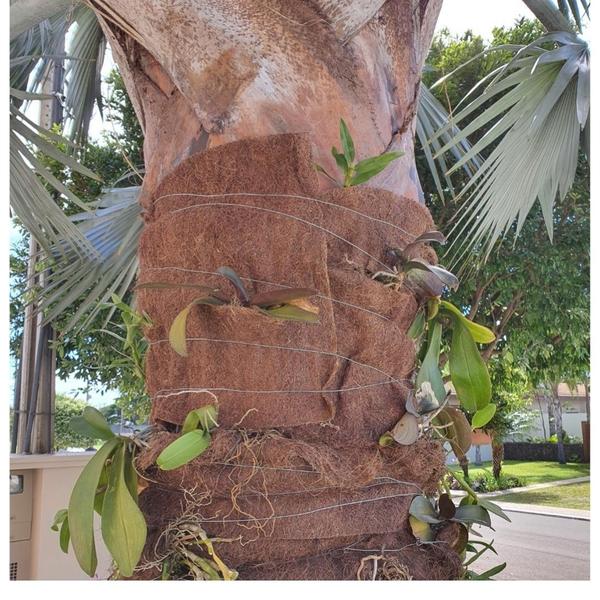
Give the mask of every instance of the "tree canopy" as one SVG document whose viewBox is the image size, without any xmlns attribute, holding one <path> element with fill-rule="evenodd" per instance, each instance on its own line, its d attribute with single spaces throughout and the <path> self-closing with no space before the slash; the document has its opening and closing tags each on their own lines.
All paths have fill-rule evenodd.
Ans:
<svg viewBox="0 0 600 600">
<path fill-rule="evenodd" d="M 487 262 L 479 261 L 476 249 L 469 257 L 469 267 L 460 270 L 461 287 L 452 295 L 452 300 L 472 318 L 493 330 L 498 340 L 484 350 L 485 357 L 500 360 L 503 351 L 510 350 L 515 365 L 525 370 L 533 386 L 545 381 L 582 380 L 589 368 L 589 244 L 590 240 L 589 165 L 586 157 L 581 152 L 574 185 L 564 201 L 556 204 L 553 211 L 554 232 L 553 241 L 548 237 L 541 210 L 538 205 L 526 221 L 518 238 L 513 225 L 509 238 L 496 245 Z M 505 52 L 480 54 L 486 47 L 486 41 L 470 32 L 458 37 L 443 31 L 434 38 L 428 61 L 430 68 L 424 77 L 427 82 L 435 80 L 471 59 L 471 63 L 432 91 L 451 114 L 466 92 L 506 59 Z M 439 197 L 421 152 L 417 162 L 426 200 L 440 229 L 449 231 L 458 208 L 464 199 L 443 202 Z M 536 21 L 520 20 L 513 28 L 495 28 L 489 46 L 504 44 L 527 44 L 540 36 L 541 28 Z M 454 176 L 458 189 L 467 176 L 458 170 Z M 441 256 L 442 262 L 452 261 L 453 255 Z M 503 378 L 497 378 L 496 385 L 504 385 Z"/>
</svg>

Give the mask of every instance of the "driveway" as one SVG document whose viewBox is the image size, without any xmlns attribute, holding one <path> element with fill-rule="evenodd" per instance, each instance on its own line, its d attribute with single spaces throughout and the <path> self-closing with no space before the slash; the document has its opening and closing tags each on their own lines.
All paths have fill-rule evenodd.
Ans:
<svg viewBox="0 0 600 600">
<path fill-rule="evenodd" d="M 512 520 L 511 524 L 492 514 L 492 524 L 496 532 L 484 527 L 478 528 L 485 541 L 493 540 L 498 556 L 488 551 L 473 564 L 473 570 L 480 573 L 502 562 L 507 562 L 506 569 L 496 576 L 496 580 L 588 580 L 590 572 L 589 554 L 590 550 L 590 522 L 568 518 L 508 511 L 506 505 L 502 506 Z"/>
</svg>

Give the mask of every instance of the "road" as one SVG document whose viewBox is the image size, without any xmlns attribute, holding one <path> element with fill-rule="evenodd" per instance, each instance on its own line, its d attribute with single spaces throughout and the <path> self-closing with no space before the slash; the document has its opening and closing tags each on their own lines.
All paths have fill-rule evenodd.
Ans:
<svg viewBox="0 0 600 600">
<path fill-rule="evenodd" d="M 492 524 L 496 532 L 486 528 L 478 528 L 485 541 L 493 540 L 498 556 L 488 551 L 472 564 L 473 571 L 480 573 L 502 562 L 507 562 L 506 569 L 493 578 L 499 580 L 588 580 L 590 575 L 589 555 L 590 551 L 590 522 L 559 517 L 516 512 L 506 512 L 513 522 L 509 523 L 493 515 Z"/>
</svg>

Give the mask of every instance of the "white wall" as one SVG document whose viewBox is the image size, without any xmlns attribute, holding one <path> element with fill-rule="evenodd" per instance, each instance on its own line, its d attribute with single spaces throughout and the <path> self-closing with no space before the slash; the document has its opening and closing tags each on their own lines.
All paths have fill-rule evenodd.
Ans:
<svg viewBox="0 0 600 600">
<path fill-rule="evenodd" d="M 29 471 L 34 475 L 31 479 L 33 488 L 32 519 L 30 545 L 30 561 L 28 579 L 37 580 L 84 580 L 90 578 L 80 569 L 70 546 L 68 555 L 59 550 L 58 533 L 50 529 L 54 516 L 59 509 L 67 507 L 71 491 L 77 478 L 94 453 L 89 451 L 80 453 L 45 455 L 10 455 L 10 471 Z M 111 559 L 103 543 L 100 530 L 100 522 L 96 519 L 95 528 L 96 547 L 98 559 L 97 579 L 106 579 L 110 572 Z M 18 501 L 19 494 L 11 497 L 11 501 Z"/>
<path fill-rule="evenodd" d="M 581 423 L 587 419 L 585 413 L 577 413 L 563 412 L 562 416 L 563 430 L 570 436 L 582 438 L 582 434 Z M 516 441 L 526 440 L 527 437 L 535 437 L 544 438 L 544 429 L 542 423 L 542 417 L 538 411 L 532 424 L 527 430 L 522 432 L 517 435 L 510 437 Z M 548 416 L 545 412 L 543 417 L 547 438 L 549 435 Z"/>
</svg>

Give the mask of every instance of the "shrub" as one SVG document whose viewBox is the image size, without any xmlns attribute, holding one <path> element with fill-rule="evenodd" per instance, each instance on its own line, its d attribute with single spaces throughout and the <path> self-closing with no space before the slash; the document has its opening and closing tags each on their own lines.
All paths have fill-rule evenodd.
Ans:
<svg viewBox="0 0 600 600">
<path fill-rule="evenodd" d="M 80 448 L 84 449 L 95 445 L 98 441 L 75 432 L 70 426 L 70 422 L 73 417 L 81 415 L 86 405 L 84 401 L 74 399 L 62 394 L 57 394 L 55 406 L 54 441 L 54 446 L 55 450 L 64 450 L 70 448 Z"/>
<path fill-rule="evenodd" d="M 497 481 L 491 472 L 487 471 L 482 474 L 476 476 L 470 479 L 470 486 L 477 492 L 485 493 L 497 491 L 525 485 L 524 481 L 517 477 L 512 475 L 501 474 Z"/>
</svg>

